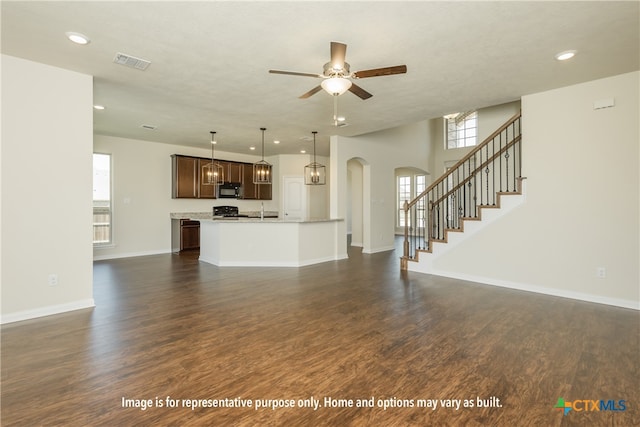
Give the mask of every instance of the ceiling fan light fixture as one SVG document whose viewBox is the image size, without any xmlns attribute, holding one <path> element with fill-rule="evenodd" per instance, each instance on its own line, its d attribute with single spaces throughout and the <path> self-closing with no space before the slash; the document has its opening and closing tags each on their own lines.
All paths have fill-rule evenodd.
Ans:
<svg viewBox="0 0 640 427">
<path fill-rule="evenodd" d="M 348 79 L 341 77 L 333 77 L 323 80 L 321 83 L 321 87 L 327 92 L 331 95 L 341 95 L 347 91 L 352 86 L 352 82 Z"/>
</svg>

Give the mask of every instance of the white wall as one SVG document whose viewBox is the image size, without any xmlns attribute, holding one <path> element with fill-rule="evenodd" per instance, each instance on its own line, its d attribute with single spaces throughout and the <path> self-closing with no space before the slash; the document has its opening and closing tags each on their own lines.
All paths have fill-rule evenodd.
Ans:
<svg viewBox="0 0 640 427">
<path fill-rule="evenodd" d="M 2 249 L 1 303 L 3 323 L 93 306 L 92 269 L 92 140 L 93 136 L 92 77 L 77 73 L 9 56 L 2 55 L 2 164 Z M 48 278 L 51 273 L 57 275 L 59 284 L 50 287 Z"/>
<path fill-rule="evenodd" d="M 329 218 L 329 184 L 327 179 L 327 184 L 323 185 L 311 185 L 305 186 L 307 193 L 306 197 L 307 203 L 307 218 Z M 284 190 L 282 187 L 282 176 L 293 176 L 304 177 L 304 168 L 313 161 L 313 156 L 308 154 L 303 155 L 297 154 L 295 155 L 282 155 L 278 156 L 280 166 L 279 173 L 280 180 L 277 182 L 280 188 L 278 194 L 282 194 Z M 325 166 L 327 177 L 329 176 L 329 159 L 323 156 L 316 156 L 316 161 Z M 280 207 L 280 211 L 282 211 L 282 201 L 279 197 Z"/>
<path fill-rule="evenodd" d="M 445 142 L 444 120 L 441 118 L 432 119 L 432 128 L 434 129 L 432 142 L 434 151 L 434 162 L 430 177 L 434 180 L 441 176 L 445 171 L 446 165 L 453 165 L 476 147 L 452 149 L 445 149 Z M 478 144 L 482 142 L 512 117 L 520 111 L 521 107 L 521 101 L 516 101 L 495 106 L 483 108 L 477 110 L 478 135 Z"/>
<path fill-rule="evenodd" d="M 639 71 L 522 97 L 523 126 L 523 175 L 527 177 L 526 202 L 508 215 L 434 261 L 435 273 L 488 283 L 628 307 L 640 308 L 639 193 Z M 615 107 L 594 111 L 593 102 L 607 98 L 615 98 Z M 597 267 L 606 267 L 606 278 L 597 278 Z"/>
<path fill-rule="evenodd" d="M 94 142 L 95 152 L 112 154 L 113 204 L 113 245 L 94 249 L 94 259 L 103 259 L 171 252 L 171 212 L 210 212 L 214 205 L 229 204 L 228 199 L 171 199 L 171 154 L 177 154 L 210 157 L 210 149 L 188 147 L 99 135 L 95 135 Z M 309 163 L 307 155 L 266 157 L 266 160 L 273 164 L 274 177 L 279 177 L 285 174 L 296 174 L 302 176 L 304 165 Z M 216 150 L 216 158 L 252 163 L 260 157 Z M 280 211 L 280 180 L 273 183 L 273 199 L 268 201 L 263 201 L 265 210 Z M 232 200 L 232 204 L 238 206 L 241 211 L 259 211 L 261 201 L 249 200 Z M 310 205 L 314 212 L 320 210 L 328 211 L 326 198 L 323 194 L 314 199 L 320 202 Z"/>
<path fill-rule="evenodd" d="M 331 141 L 331 202 L 330 211 L 332 218 L 346 218 L 347 203 L 351 203 L 347 196 L 347 162 L 355 157 L 363 160 L 363 252 L 368 253 L 394 249 L 395 187 L 394 172 L 397 167 L 415 167 L 424 168 L 429 161 L 430 151 L 429 136 L 431 131 L 430 121 L 425 120 L 413 124 L 356 137 L 332 136 Z M 346 228 L 340 231 L 346 236 Z"/>
</svg>

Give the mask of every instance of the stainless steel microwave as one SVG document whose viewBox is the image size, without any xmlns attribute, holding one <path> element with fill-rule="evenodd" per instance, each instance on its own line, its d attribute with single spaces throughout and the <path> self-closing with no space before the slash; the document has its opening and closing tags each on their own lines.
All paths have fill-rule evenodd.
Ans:
<svg viewBox="0 0 640 427">
<path fill-rule="evenodd" d="M 225 183 L 218 186 L 218 198 L 236 198 L 236 199 L 241 197 L 241 183 Z"/>
</svg>

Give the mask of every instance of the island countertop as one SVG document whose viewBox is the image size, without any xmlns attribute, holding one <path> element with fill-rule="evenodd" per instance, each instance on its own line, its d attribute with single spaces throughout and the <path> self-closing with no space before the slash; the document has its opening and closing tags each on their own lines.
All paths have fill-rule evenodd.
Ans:
<svg viewBox="0 0 640 427">
<path fill-rule="evenodd" d="M 170 213 L 170 219 L 179 219 L 202 220 L 218 218 L 221 217 L 214 217 L 212 211 L 206 212 L 174 212 Z M 245 218 L 260 218 L 260 211 L 244 211 L 239 213 Z M 265 211 L 264 214 L 265 218 L 278 218 L 278 211 Z"/>
<path fill-rule="evenodd" d="M 257 223 L 311 223 L 334 222 L 342 221 L 344 219 L 333 219 L 311 218 L 302 219 L 300 218 L 296 219 L 282 218 L 272 218 L 266 217 L 263 219 L 251 217 L 213 217 L 215 218 L 199 219 L 202 223 L 204 221 L 216 223 L 242 224 Z M 195 219 L 194 217 L 189 219 Z"/>
</svg>

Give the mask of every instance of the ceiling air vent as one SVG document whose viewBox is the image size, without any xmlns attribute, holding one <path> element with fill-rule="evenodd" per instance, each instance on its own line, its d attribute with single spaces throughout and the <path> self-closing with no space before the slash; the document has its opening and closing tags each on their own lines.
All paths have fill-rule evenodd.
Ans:
<svg viewBox="0 0 640 427">
<path fill-rule="evenodd" d="M 114 63 L 122 65 L 144 71 L 152 63 L 146 60 L 121 53 L 117 53 L 114 59 Z"/>
</svg>

